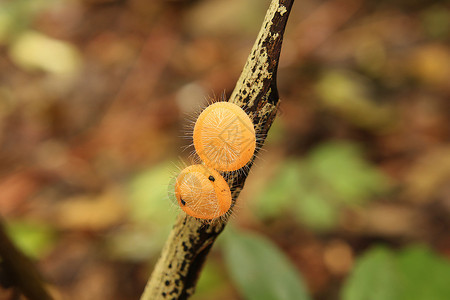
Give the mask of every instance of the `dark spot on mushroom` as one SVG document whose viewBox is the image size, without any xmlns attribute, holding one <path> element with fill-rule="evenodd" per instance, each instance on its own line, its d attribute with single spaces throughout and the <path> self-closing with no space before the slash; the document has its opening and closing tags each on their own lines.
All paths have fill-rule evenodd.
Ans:
<svg viewBox="0 0 450 300">
<path fill-rule="evenodd" d="M 214 182 L 215 180 L 215 178 L 211 175 L 207 178 L 211 181 Z"/>
<path fill-rule="evenodd" d="M 180 198 L 180 202 L 181 202 L 183 206 L 187 204 L 186 203 L 182 198 Z"/>
</svg>

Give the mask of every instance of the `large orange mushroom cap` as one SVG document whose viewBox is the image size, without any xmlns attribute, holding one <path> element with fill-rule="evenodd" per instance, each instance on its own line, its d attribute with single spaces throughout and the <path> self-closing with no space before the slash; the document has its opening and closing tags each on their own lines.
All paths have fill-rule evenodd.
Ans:
<svg viewBox="0 0 450 300">
<path fill-rule="evenodd" d="M 256 146 L 256 139 L 254 127 L 252 121 L 242 108 L 235 104 L 228 102 L 217 102 L 207 107 L 200 115 L 195 123 L 193 135 L 194 145 L 197 153 L 202 161 L 208 166 L 219 171 L 234 171 L 239 169 L 246 165 L 253 156 Z"/>
</svg>

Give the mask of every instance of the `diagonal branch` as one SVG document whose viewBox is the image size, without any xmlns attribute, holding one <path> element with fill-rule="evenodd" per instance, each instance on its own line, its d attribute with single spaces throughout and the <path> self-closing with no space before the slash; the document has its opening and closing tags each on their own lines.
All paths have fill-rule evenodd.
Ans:
<svg viewBox="0 0 450 300">
<path fill-rule="evenodd" d="M 294 0 L 272 0 L 258 36 L 239 79 L 229 101 L 239 105 L 248 113 L 254 124 L 257 137 L 266 137 L 276 115 L 279 101 L 276 81 L 276 77 L 285 26 Z M 206 224 L 183 213 L 180 213 L 164 247 L 160 258 L 156 265 L 140 300 L 169 299 L 186 299 L 194 293 L 196 283 L 205 259 L 217 237 L 225 227 L 226 222 Z M 226 177 L 232 192 L 232 197 L 235 202 L 245 182 L 247 175 L 242 172 L 235 172 Z M 247 165 L 250 169 L 253 160 Z M 261 147 L 264 142 L 264 138 L 262 138 Z"/>
<path fill-rule="evenodd" d="M 5 274 L 9 282 L 6 283 L 18 288 L 29 300 L 51 300 L 52 298 L 44 286 L 41 276 L 31 261 L 15 246 L 6 233 L 1 220 L 0 221 L 0 267 Z"/>
</svg>

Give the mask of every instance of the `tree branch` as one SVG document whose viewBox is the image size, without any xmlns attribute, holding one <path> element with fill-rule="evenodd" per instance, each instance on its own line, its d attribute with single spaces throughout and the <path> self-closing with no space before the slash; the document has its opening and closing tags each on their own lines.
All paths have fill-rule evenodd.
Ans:
<svg viewBox="0 0 450 300">
<path fill-rule="evenodd" d="M 249 115 L 253 122 L 257 136 L 262 138 L 261 147 L 276 115 L 279 101 L 276 81 L 276 77 L 285 26 L 294 0 L 272 0 L 258 36 L 239 79 L 229 101 L 241 106 Z M 183 213 L 180 213 L 164 247 L 160 258 L 156 265 L 140 300 L 171 299 L 186 299 L 194 293 L 196 283 L 204 262 L 215 240 L 225 227 L 226 222 L 219 222 L 212 224 L 206 224 Z M 232 192 L 233 202 L 237 199 L 246 179 L 244 172 L 235 172 L 226 177 Z M 253 163 L 253 160 L 248 165 L 249 169 Z"/>
<path fill-rule="evenodd" d="M 6 277 L 10 282 L 8 283 L 17 288 L 30 300 L 51 300 L 52 298 L 45 288 L 40 275 L 31 261 L 23 253 L 19 251 L 11 241 L 4 230 L 1 220 L 0 221 L 0 260 L 1 264 L 0 267 L 4 268 L 3 272 L 5 273 Z"/>
</svg>

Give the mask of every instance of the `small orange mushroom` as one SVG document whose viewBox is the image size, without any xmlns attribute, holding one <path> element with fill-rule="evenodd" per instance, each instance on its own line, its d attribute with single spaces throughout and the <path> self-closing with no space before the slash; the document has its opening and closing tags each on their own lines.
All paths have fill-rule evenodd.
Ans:
<svg viewBox="0 0 450 300">
<path fill-rule="evenodd" d="M 223 216 L 227 213 L 231 206 L 231 194 L 229 186 L 223 177 L 216 171 L 202 164 L 198 164 L 189 166 L 181 171 L 176 180 L 175 187 L 175 196 L 182 210 L 192 217 L 210 220 Z"/>
</svg>

